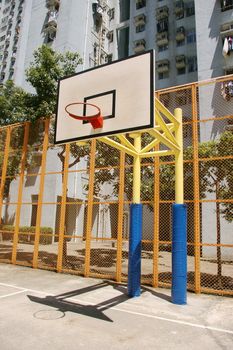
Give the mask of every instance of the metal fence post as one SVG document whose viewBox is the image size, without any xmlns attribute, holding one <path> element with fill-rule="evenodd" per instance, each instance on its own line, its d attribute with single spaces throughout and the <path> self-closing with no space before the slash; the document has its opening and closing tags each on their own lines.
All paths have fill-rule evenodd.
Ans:
<svg viewBox="0 0 233 350">
<path fill-rule="evenodd" d="M 63 252 L 64 240 L 65 225 L 66 211 L 67 188 L 68 178 L 69 158 L 70 154 L 70 144 L 66 144 L 65 155 L 65 159 L 63 173 L 62 195 L 61 207 L 61 211 L 59 229 L 59 237 L 58 250 L 57 267 L 57 271 L 61 273 L 62 267 L 63 256 L 64 250 Z"/>
<path fill-rule="evenodd" d="M 5 143 L 4 154 L 4 158 L 3 162 L 1 178 L 0 193 L 0 225 L 2 221 L 2 211 L 4 195 L 4 190 L 6 178 L 8 162 L 9 154 L 10 143 L 11 135 L 11 131 L 12 131 L 11 127 L 8 127 L 7 129 L 7 133 Z"/>
<path fill-rule="evenodd" d="M 198 139 L 199 141 L 198 132 L 198 126 L 197 103 L 197 96 L 196 87 L 195 83 L 192 86 L 192 119 L 193 135 L 192 133 L 193 139 L 193 168 L 194 174 L 193 178 L 194 184 L 194 233 L 195 255 L 195 292 L 200 294 L 200 203 L 199 198 L 200 200 L 199 179 L 199 168 L 198 145 Z"/>
<path fill-rule="evenodd" d="M 15 264 L 16 262 L 17 249 L 19 230 L 20 221 L 20 217 L 22 202 L 22 198 L 24 179 L 25 168 L 26 164 L 27 148 L 29 136 L 29 127 L 30 125 L 28 121 L 26 124 L 25 122 L 24 136 L 23 147 L 21 161 L 21 169 L 19 177 L 19 184 L 17 201 L 17 205 L 15 221 L 15 226 L 13 242 L 12 259 L 12 264 Z"/>
<path fill-rule="evenodd" d="M 45 128 L 43 145 L 42 154 L 42 160 L 41 164 L 40 181 L 38 199 L 38 203 L 36 221 L 35 239 L 34 246 L 33 263 L 33 268 L 37 268 L 38 266 L 38 255 L 39 247 L 40 231 L 42 212 L 42 205 L 44 190 L 44 186 L 45 176 L 46 166 L 47 152 L 49 141 L 49 119 L 47 119 L 43 122 L 45 123 Z"/>
<path fill-rule="evenodd" d="M 117 254 L 116 275 L 116 280 L 117 282 L 121 282 L 122 262 L 122 245 L 123 227 L 123 223 L 124 203 L 124 190 L 125 170 L 125 154 L 124 152 L 120 152 L 120 156 L 119 177 L 119 183 L 118 204 L 118 219 L 117 228 L 118 226 L 117 233 Z"/>
<path fill-rule="evenodd" d="M 85 259 L 84 276 L 88 278 L 90 271 L 90 258 L 91 240 L 92 226 L 93 204 L 94 189 L 95 167 L 96 145 L 96 141 L 95 139 L 91 141 L 90 163 L 89 172 L 89 187 L 88 192 L 87 211 L 87 215 L 86 232 L 85 239 L 86 237 L 85 255 Z"/>
</svg>

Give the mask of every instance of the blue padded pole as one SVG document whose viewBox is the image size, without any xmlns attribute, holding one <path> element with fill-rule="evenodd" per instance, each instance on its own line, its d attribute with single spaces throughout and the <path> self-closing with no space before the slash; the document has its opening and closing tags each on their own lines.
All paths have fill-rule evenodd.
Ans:
<svg viewBox="0 0 233 350">
<path fill-rule="evenodd" d="M 128 297 L 135 297 L 140 296 L 141 290 L 140 286 L 141 272 L 141 250 L 142 228 L 142 204 L 131 204 L 130 209 L 130 229 L 129 246 L 128 269 Z"/>
<path fill-rule="evenodd" d="M 182 305 L 187 303 L 187 206 L 184 204 L 173 204 L 172 209 L 172 303 Z"/>
</svg>

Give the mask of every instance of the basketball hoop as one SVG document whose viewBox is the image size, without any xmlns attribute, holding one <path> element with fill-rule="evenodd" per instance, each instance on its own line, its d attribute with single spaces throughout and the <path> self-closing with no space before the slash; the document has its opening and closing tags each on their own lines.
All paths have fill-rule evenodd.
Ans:
<svg viewBox="0 0 233 350">
<path fill-rule="evenodd" d="M 85 121 L 90 122 L 92 126 L 95 129 L 104 127 L 103 126 L 103 118 L 101 115 L 101 111 L 99 107 L 93 104 L 84 102 L 74 102 L 76 103 L 72 103 L 68 104 L 65 108 L 65 110 L 69 115 L 69 116 L 77 120 L 81 120 Z M 79 105 L 94 107 L 98 112 L 98 113 L 91 115 L 85 115 L 81 116 L 69 111 L 68 108 L 72 106 L 76 106 Z"/>
</svg>

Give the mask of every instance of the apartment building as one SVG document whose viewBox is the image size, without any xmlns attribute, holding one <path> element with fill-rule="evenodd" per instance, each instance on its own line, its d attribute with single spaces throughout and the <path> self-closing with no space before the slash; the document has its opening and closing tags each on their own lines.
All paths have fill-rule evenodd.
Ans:
<svg viewBox="0 0 233 350">
<path fill-rule="evenodd" d="M 1 0 L 0 5 L 0 60 L 1 64 L 0 75 L 1 83 L 11 78 L 20 86 L 27 87 L 24 78 L 24 70 L 31 63 L 33 51 L 43 43 L 51 46 L 56 50 L 62 52 L 67 50 L 79 52 L 83 59 L 83 69 L 102 64 L 150 49 L 154 49 L 156 54 L 156 85 L 158 89 L 233 73 L 233 47 L 231 39 L 233 35 L 233 0 L 194 0 L 81 0 L 77 1 L 67 0 Z M 227 53 L 223 55 L 223 47 L 226 39 L 229 44 Z"/>
</svg>

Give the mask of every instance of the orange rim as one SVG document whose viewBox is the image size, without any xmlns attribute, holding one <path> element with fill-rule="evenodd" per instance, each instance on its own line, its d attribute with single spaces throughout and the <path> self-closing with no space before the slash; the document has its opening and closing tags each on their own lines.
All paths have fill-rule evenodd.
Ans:
<svg viewBox="0 0 233 350">
<path fill-rule="evenodd" d="M 72 103 L 68 104 L 65 108 L 65 110 L 69 115 L 71 117 L 78 120 L 85 120 L 89 121 L 101 117 L 101 111 L 99 107 L 95 105 L 90 103 L 80 102 L 75 102 L 77 103 Z M 98 110 L 98 113 L 93 115 L 87 116 L 80 116 L 72 113 L 68 111 L 68 109 L 70 106 L 77 105 L 86 105 L 94 107 Z"/>
</svg>

